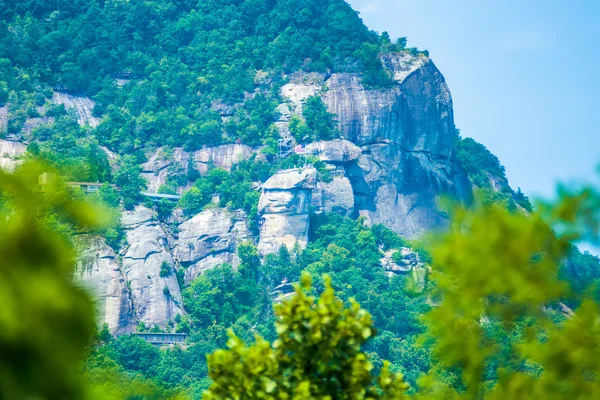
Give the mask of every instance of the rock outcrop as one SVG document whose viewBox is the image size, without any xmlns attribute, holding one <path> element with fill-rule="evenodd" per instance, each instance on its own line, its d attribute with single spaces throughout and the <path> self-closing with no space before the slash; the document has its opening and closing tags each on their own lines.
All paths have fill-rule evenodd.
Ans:
<svg viewBox="0 0 600 400">
<path fill-rule="evenodd" d="M 133 306 L 129 293 L 125 274 L 117 256 L 113 249 L 108 246 L 103 238 L 87 235 L 81 235 L 74 238 L 75 245 L 79 253 L 76 270 L 73 277 L 96 298 L 96 309 L 98 313 L 98 322 L 107 324 L 109 329 L 112 333 L 119 334 L 131 331 L 133 327 Z"/>
<path fill-rule="evenodd" d="M 2 106 L 1 108 L 0 106 L 0 134 L 4 134 L 7 132 L 8 126 L 8 109 L 6 106 Z"/>
<path fill-rule="evenodd" d="M 168 154 L 161 148 L 152 153 L 148 158 L 148 161 L 142 165 L 142 171 L 141 175 L 145 178 L 148 183 L 147 191 L 150 193 L 157 193 L 162 185 L 165 184 L 170 173 L 173 173 L 172 168 L 179 168 L 185 171 L 187 171 L 190 155 L 181 148 L 174 149 Z M 179 192 L 183 192 L 184 187 L 179 188 Z"/>
<path fill-rule="evenodd" d="M 296 243 L 301 247 L 305 247 L 308 241 L 309 225 L 309 217 L 313 190 L 316 186 L 316 170 L 311 167 L 285 170 L 274 175 L 265 182 L 263 186 L 258 208 L 260 219 L 260 237 L 258 249 L 262 255 L 275 252 L 283 245 L 291 249 Z"/>
<path fill-rule="evenodd" d="M 467 203 L 471 202 L 471 184 L 453 160 L 453 143 L 456 138 L 451 95 L 443 77 L 429 58 L 422 55 L 413 56 L 408 53 L 390 53 L 382 55 L 382 62 L 396 83 L 387 88 L 370 88 L 363 86 L 361 75 L 348 73 L 320 74 L 298 74 L 293 76 L 290 83 L 282 87 L 281 94 L 293 106 L 296 113 L 307 96 L 320 95 L 330 111 L 336 115 L 340 132 L 346 141 L 317 142 L 307 146 L 307 152 L 332 165 L 343 164 L 343 176 L 349 180 L 354 197 L 353 216 L 365 216 L 370 223 L 383 223 L 405 237 L 412 238 L 446 223 L 448 219 L 438 205 L 440 196 L 448 196 Z M 343 214 L 350 203 L 346 201 L 341 209 Z M 342 187 L 341 180 L 335 186 Z M 333 209 L 328 205 L 325 210 Z"/>
<path fill-rule="evenodd" d="M 381 264 L 385 271 L 396 273 L 403 273 L 408 272 L 415 268 L 421 268 L 424 264 L 421 262 L 418 254 L 409 248 L 402 248 L 400 249 L 391 249 L 385 252 L 380 260 Z M 394 259 L 395 253 L 399 253 L 401 259 Z"/>
<path fill-rule="evenodd" d="M 81 95 L 73 95 L 68 93 L 55 91 L 53 94 L 53 102 L 56 104 L 63 104 L 67 110 L 74 110 L 77 115 L 78 123 L 81 125 L 87 125 L 95 127 L 99 124 L 99 120 L 93 116 L 93 109 L 95 105 L 94 101 L 88 97 Z"/>
<path fill-rule="evenodd" d="M 211 166 L 229 171 L 233 166 L 235 164 L 248 159 L 253 153 L 252 148 L 246 145 L 240 144 L 228 144 L 215 147 L 210 147 L 204 148 L 195 152 L 193 158 L 195 164 L 195 168 L 202 174 L 205 174 Z"/>
<path fill-rule="evenodd" d="M 353 188 L 349 179 L 343 175 L 343 170 L 336 169 L 331 172 L 334 176 L 330 182 L 319 181 L 312 193 L 312 205 L 314 213 L 333 212 L 349 217 L 353 214 L 355 205 Z"/>
<path fill-rule="evenodd" d="M 22 142 L 10 140 L 0 139 L 0 169 L 3 169 L 11 171 L 15 169 L 20 163 L 20 157 L 24 154 L 26 150 L 26 146 Z"/>
<path fill-rule="evenodd" d="M 317 156 L 322 161 L 333 164 L 344 164 L 357 159 L 362 155 L 362 149 L 350 141 L 338 139 L 339 140 L 323 141 L 315 142 L 307 145 L 305 150 L 307 154 Z"/>
<path fill-rule="evenodd" d="M 246 215 L 242 211 L 231 212 L 226 209 L 215 208 L 204 211 L 181 224 L 178 230 L 178 239 L 173 249 L 173 253 L 177 263 L 186 269 L 185 274 L 185 281 L 187 285 L 204 272 L 221 264 L 227 263 L 237 267 L 239 259 L 236 253 L 239 244 L 250 239 Z"/>
<path fill-rule="evenodd" d="M 157 221 L 154 212 L 143 206 L 138 206 L 132 211 L 124 211 L 122 218 L 122 223 L 126 232 L 127 246 L 122 250 L 123 260 L 123 267 L 126 277 L 133 304 L 135 319 L 151 326 L 155 324 L 163 327 L 177 315 L 184 313 L 179 285 L 174 272 L 174 264 L 167 241 L 167 236 Z"/>
</svg>

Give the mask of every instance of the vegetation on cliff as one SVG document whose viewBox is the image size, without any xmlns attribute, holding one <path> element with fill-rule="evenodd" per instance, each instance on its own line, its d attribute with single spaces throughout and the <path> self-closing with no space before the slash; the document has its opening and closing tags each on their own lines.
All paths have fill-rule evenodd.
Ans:
<svg viewBox="0 0 600 400">
<path fill-rule="evenodd" d="M 3 233 L 0 266 L 6 293 L 2 340 L 6 350 L 1 358 L 6 381 L 1 390 L 8 398 L 32 395 L 48 399 L 71 392 L 75 398 L 198 398 L 203 394 L 219 398 L 238 392 L 250 398 L 261 393 L 269 399 L 289 392 L 309 396 L 349 394 L 350 398 L 506 398 L 538 396 L 545 398 L 586 398 L 598 392 L 600 333 L 597 319 L 599 306 L 591 287 L 598 278 L 598 270 L 581 271 L 587 278 L 587 284 L 562 266 L 570 256 L 572 240 L 599 240 L 598 219 L 600 193 L 591 188 L 561 191 L 560 202 L 540 204 L 539 213 L 528 215 L 512 212 L 496 204 L 468 211 L 457 208 L 452 214 L 455 227 L 432 242 L 432 276 L 423 293 L 407 290 L 407 276 L 386 277 L 379 264 L 380 248 L 393 248 L 404 243 L 384 226 L 371 227 L 336 215 L 325 216 L 314 224 L 313 239 L 307 250 L 289 252 L 284 248 L 261 264 L 254 246 L 244 244 L 238 252 L 242 263 L 236 271 L 226 265 L 213 270 L 194 281 L 183 295 L 190 315 L 177 321 L 177 329 L 190 333 L 192 344 L 185 350 L 178 347 L 161 350 L 133 336 L 112 337 L 102 329 L 84 367 L 87 383 L 78 371 L 93 332 L 91 300 L 68 279 L 75 265 L 68 239 L 73 231 L 97 224 L 90 206 L 72 197 L 59 182 L 42 193 L 33 191 L 41 167 L 26 163 L 16 175 L 0 174 Z M 269 290 L 284 276 L 298 281 L 302 270 L 313 274 L 316 281 L 273 309 Z M 321 293 L 319 303 L 308 294 Z M 214 352 L 227 344 L 231 350 Z"/>
<path fill-rule="evenodd" d="M 284 74 L 302 69 L 308 71 L 344 71 L 363 72 L 366 83 L 385 84 L 390 82 L 376 55 L 382 50 L 403 50 L 405 41 L 392 44 L 388 35 L 380 35 L 367 29 L 353 9 L 344 0 L 269 0 L 154 1 L 77 1 L 51 6 L 43 1 L 0 2 L 0 106 L 9 103 L 9 133 L 17 133 L 27 118 L 38 116 L 38 109 L 52 96 L 51 87 L 92 95 L 96 103 L 94 114 L 103 118 L 97 131 L 98 140 L 119 153 L 132 153 L 152 145 L 184 146 L 192 150 L 208 145 L 241 141 L 250 145 L 262 144 L 272 137 L 277 93 L 276 89 L 282 82 Z M 254 93 L 256 83 L 262 93 L 246 101 L 243 93 Z M 233 115 L 230 123 L 224 123 L 220 117 L 224 113 Z"/>
</svg>

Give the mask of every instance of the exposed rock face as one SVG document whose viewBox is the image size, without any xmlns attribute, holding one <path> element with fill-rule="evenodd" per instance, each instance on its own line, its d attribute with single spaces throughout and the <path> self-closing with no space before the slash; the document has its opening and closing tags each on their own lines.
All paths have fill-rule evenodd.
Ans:
<svg viewBox="0 0 600 400">
<path fill-rule="evenodd" d="M 187 171 L 190 155 L 180 148 L 177 148 L 172 150 L 172 154 L 166 155 L 163 149 L 159 149 L 150 155 L 147 162 L 142 165 L 142 175 L 148 183 L 148 192 L 153 193 L 157 193 L 160 187 L 166 183 L 171 167 L 175 166 Z M 179 188 L 179 191 L 182 192 L 184 188 Z"/>
<path fill-rule="evenodd" d="M 8 125 L 8 110 L 6 106 L 2 106 L 1 108 L 0 106 L 0 133 L 4 133 L 7 131 Z"/>
<path fill-rule="evenodd" d="M 20 163 L 19 157 L 20 157 L 24 154 L 26 150 L 26 146 L 22 143 L 18 141 L 0 139 L 0 169 L 3 169 L 11 171 L 15 169 Z"/>
<path fill-rule="evenodd" d="M 98 314 L 98 321 L 107 323 L 109 329 L 112 333 L 121 334 L 132 330 L 133 316 L 133 309 L 128 290 L 126 277 L 117 256 L 112 248 L 108 246 L 103 238 L 86 235 L 74 237 L 76 247 L 79 252 L 79 257 L 74 275 L 75 280 L 92 293 L 96 300 L 96 307 Z"/>
<path fill-rule="evenodd" d="M 385 224 L 407 238 L 419 236 L 425 231 L 445 224 L 448 218 L 438 207 L 439 196 L 448 196 L 470 204 L 471 198 L 471 186 L 466 176 L 453 161 L 452 145 L 457 136 L 454 125 L 451 95 L 443 77 L 430 59 L 424 56 L 413 56 L 407 53 L 390 53 L 382 56 L 382 62 L 393 77 L 395 84 L 388 88 L 374 89 L 363 87 L 360 74 L 336 73 L 329 76 L 300 74 L 293 77 L 291 83 L 282 87 L 281 95 L 297 106 L 310 95 L 319 94 L 330 111 L 336 115 L 344 141 L 318 142 L 307 146 L 307 152 L 319 156 L 321 160 L 333 165 L 343 165 L 344 175 L 350 181 L 354 197 L 354 216 L 365 216 L 368 222 Z M 324 84 L 328 90 L 321 90 Z"/>
<path fill-rule="evenodd" d="M 411 271 L 415 268 L 419 268 L 423 267 L 423 262 L 422 264 L 417 253 L 408 248 L 402 248 L 398 250 L 396 249 L 391 249 L 385 252 L 380 260 L 381 266 L 387 271 L 397 273 L 402 273 Z M 396 252 L 400 252 L 402 256 L 400 261 L 397 263 L 393 257 Z"/>
<path fill-rule="evenodd" d="M 325 182 L 319 181 L 315 189 L 312 194 L 312 207 L 315 212 L 334 212 L 349 217 L 351 216 L 354 210 L 354 195 L 352 186 L 349 179 L 343 175 L 333 176 L 332 182 Z M 342 173 L 344 171 L 336 170 Z"/>
<path fill-rule="evenodd" d="M 306 99 L 319 93 L 323 90 L 323 86 L 325 79 L 325 74 L 319 73 L 311 73 L 299 72 L 294 74 L 290 78 L 290 82 L 282 86 L 280 91 L 281 95 L 292 103 L 293 113 L 297 114 L 301 113 L 303 103 Z"/>
<path fill-rule="evenodd" d="M 308 240 L 309 224 L 309 216 L 313 190 L 316 186 L 316 169 L 310 168 L 284 170 L 274 175 L 265 182 L 259 203 L 260 227 L 260 239 L 257 250 L 263 255 L 277 251 L 280 246 L 284 245 L 291 249 L 297 243 L 302 247 L 306 246 Z"/>
<path fill-rule="evenodd" d="M 63 92 L 53 92 L 53 102 L 57 104 L 63 104 L 67 110 L 75 110 L 78 118 L 78 123 L 81 125 L 88 125 L 93 127 L 97 126 L 99 122 L 97 118 L 94 117 L 92 112 L 95 105 L 94 101 L 87 97 L 83 96 L 76 96 Z"/>
<path fill-rule="evenodd" d="M 235 267 L 240 263 L 236 251 L 239 244 L 249 239 L 247 219 L 242 211 L 231 212 L 226 209 L 215 208 L 203 212 L 186 221 L 179 226 L 179 236 L 173 251 L 176 261 L 186 268 L 185 278 L 187 285 L 206 270 L 227 262 Z"/>
<path fill-rule="evenodd" d="M 177 315 L 183 313 L 180 289 L 173 268 L 173 260 L 169 251 L 166 234 L 156 220 L 154 212 L 143 206 L 137 206 L 134 211 L 124 211 L 122 218 L 122 224 L 126 231 L 127 245 L 123 251 L 123 266 L 133 302 L 134 312 L 136 320 L 144 322 L 148 326 L 156 325 L 164 326 Z M 163 264 L 171 270 L 167 276 L 160 277 Z"/>
<path fill-rule="evenodd" d="M 319 157 L 320 160 L 328 163 L 337 164 L 343 164 L 358 159 L 362 153 L 362 149 L 350 141 L 337 139 L 339 140 L 323 141 L 315 142 L 306 146 L 306 153 L 312 155 Z"/>
<path fill-rule="evenodd" d="M 199 150 L 194 153 L 194 161 L 196 169 L 202 174 L 206 173 L 211 165 L 217 168 L 221 168 L 229 171 L 232 167 L 235 164 L 248 159 L 253 153 L 252 148 L 246 145 L 240 144 L 229 144 L 215 147 L 206 148 Z"/>
</svg>

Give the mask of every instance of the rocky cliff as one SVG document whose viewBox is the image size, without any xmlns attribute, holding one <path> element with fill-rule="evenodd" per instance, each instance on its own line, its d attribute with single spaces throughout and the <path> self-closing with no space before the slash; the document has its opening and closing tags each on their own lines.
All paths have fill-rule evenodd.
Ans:
<svg viewBox="0 0 600 400">
<path fill-rule="evenodd" d="M 454 161 L 453 146 L 457 136 L 453 118 L 452 99 L 444 78 L 429 58 L 405 53 L 384 54 L 380 59 L 394 81 L 384 89 L 365 86 L 360 75 L 348 73 L 297 73 L 290 76 L 280 90 L 279 118 L 276 123 L 282 136 L 291 140 L 288 126 L 292 115 L 302 116 L 303 103 L 310 96 L 320 96 L 330 112 L 336 115 L 339 139 L 305 143 L 305 152 L 321 161 L 319 172 L 309 163 L 302 167 L 278 171 L 265 182 L 254 182 L 261 196 L 258 205 L 258 235 L 252 235 L 247 215 L 240 210 L 213 207 L 187 218 L 178 210 L 168 224 L 159 221 L 155 212 L 144 205 L 123 213 L 122 222 L 126 238 L 125 244 L 118 254 L 100 238 L 83 237 L 76 239 L 82 251 L 75 277 L 97 295 L 99 316 L 113 332 L 131 331 L 139 322 L 165 327 L 178 315 L 184 314 L 180 285 L 187 285 L 207 270 L 224 263 L 238 266 L 237 247 L 245 241 L 254 242 L 262 256 L 275 252 L 282 246 L 304 248 L 309 241 L 310 214 L 332 212 L 353 218 L 364 217 L 367 223 L 382 223 L 406 238 L 413 238 L 447 223 L 446 217 L 439 205 L 439 198 L 448 196 L 468 204 L 471 200 L 471 183 Z M 149 153 L 147 162 L 142 165 L 142 176 L 147 179 L 149 192 L 157 192 L 172 173 L 196 169 L 202 176 L 213 166 L 229 170 L 237 163 L 259 153 L 260 149 L 237 143 L 188 152 L 180 148 L 173 149 L 159 148 Z M 54 101 L 76 111 L 80 124 L 94 126 L 98 121 L 91 115 L 92 101 L 84 97 L 55 93 Z M 25 148 L 21 143 L 2 140 L 0 144 L 0 163 L 3 168 L 14 168 Z M 411 272 L 418 275 L 424 268 L 420 265 L 398 265 L 392 262 L 390 254 L 382 254 L 382 266 L 391 273 Z M 180 270 L 183 278 L 178 282 L 175 270 Z M 178 188 L 179 194 L 189 187 L 189 183 Z"/>
<path fill-rule="evenodd" d="M 236 251 L 239 244 L 250 239 L 246 215 L 242 211 L 232 212 L 225 209 L 214 208 L 203 212 L 182 223 L 178 229 L 178 237 L 173 247 L 173 254 L 179 265 L 185 269 L 185 283 L 188 284 L 196 278 L 204 271 L 225 263 L 237 267 L 239 263 Z"/>
<path fill-rule="evenodd" d="M 312 193 L 316 186 L 316 169 L 309 167 L 281 171 L 270 178 L 264 183 L 258 207 L 259 214 L 261 218 L 260 227 L 260 237 L 257 250 L 263 255 L 277 251 L 280 246 L 284 245 L 291 249 L 297 244 L 302 248 L 306 246 L 308 240 L 309 226 L 309 217 L 312 198 Z"/>
<path fill-rule="evenodd" d="M 363 86 L 361 75 L 344 73 L 332 74 L 299 74 L 292 76 L 291 82 L 282 87 L 281 94 L 287 101 L 285 106 L 291 108 L 291 112 L 301 115 L 303 101 L 311 95 L 321 95 L 330 112 L 336 115 L 340 132 L 345 141 L 311 144 L 306 149 L 333 167 L 338 177 L 333 185 L 333 198 L 344 200 L 339 204 L 335 201 L 324 208 L 332 210 L 336 207 L 344 213 L 352 203 L 352 217 L 364 216 L 369 223 L 383 223 L 405 237 L 413 238 L 446 222 L 445 214 L 437 207 L 440 196 L 447 196 L 469 203 L 471 199 L 471 183 L 453 160 L 453 144 L 457 137 L 453 116 L 452 99 L 444 78 L 429 58 L 422 56 L 414 57 L 407 53 L 384 54 L 381 61 L 393 76 L 394 84 L 384 89 L 374 89 Z M 347 181 L 352 189 L 353 202 L 349 200 Z M 283 121 L 282 131 L 287 132 Z"/>
<path fill-rule="evenodd" d="M 26 147 L 21 141 L 0 139 L 0 168 L 7 170 L 13 170 L 20 162 L 20 157 L 26 152 Z"/>
<path fill-rule="evenodd" d="M 98 319 L 106 323 L 112 332 L 123 333 L 132 329 L 134 321 L 133 306 L 126 275 L 118 256 L 113 249 L 109 247 L 102 238 L 86 235 L 76 236 L 74 241 L 79 253 L 79 258 L 74 276 L 76 281 L 92 292 L 97 300 L 96 307 L 98 314 Z"/>
</svg>

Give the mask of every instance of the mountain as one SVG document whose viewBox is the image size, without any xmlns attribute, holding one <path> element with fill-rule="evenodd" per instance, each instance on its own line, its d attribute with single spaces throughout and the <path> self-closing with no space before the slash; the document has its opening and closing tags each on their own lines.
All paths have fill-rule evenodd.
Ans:
<svg viewBox="0 0 600 400">
<path fill-rule="evenodd" d="M 500 161 L 482 145 L 458 134 L 449 87 L 427 52 L 405 47 L 407 40 L 367 30 L 356 12 L 343 0 L 182 0 L 0 1 L 0 167 L 16 169 L 25 153 L 37 156 L 69 181 L 103 184 L 97 192 L 84 195 L 112 206 L 112 226 L 101 232 L 71 232 L 80 253 L 75 279 L 95 293 L 100 324 L 116 335 L 146 330 L 187 332 L 192 347 L 182 355 L 157 350 L 125 334 L 97 351 L 130 371 L 138 371 L 168 386 L 184 385 L 198 391 L 207 385 L 204 354 L 224 345 L 228 326 L 250 338 L 254 332 L 272 336 L 272 307 L 305 269 L 317 276 L 329 272 L 343 300 L 354 297 L 373 315 L 382 338 L 371 345 L 372 357 L 388 359 L 412 381 L 429 368 L 429 355 L 414 342 L 422 327 L 417 317 L 432 305 L 426 294 L 429 255 L 417 239 L 449 223 L 441 200 L 447 197 L 469 208 L 477 202 L 502 204 L 513 212 L 532 212 L 528 197 L 510 187 Z M 579 287 L 599 276 L 598 259 L 576 251 L 564 275 Z M 156 362 L 150 368 L 141 367 L 141 355 Z"/>
</svg>

